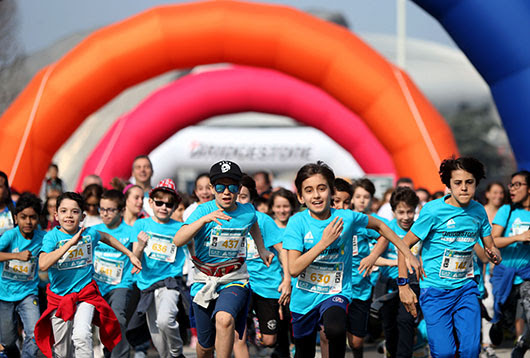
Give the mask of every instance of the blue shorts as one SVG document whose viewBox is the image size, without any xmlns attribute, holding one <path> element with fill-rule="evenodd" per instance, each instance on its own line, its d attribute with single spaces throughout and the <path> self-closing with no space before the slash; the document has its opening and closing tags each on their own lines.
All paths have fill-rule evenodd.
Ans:
<svg viewBox="0 0 530 358">
<path fill-rule="evenodd" d="M 193 302 L 192 304 L 199 344 L 204 348 L 214 347 L 216 330 L 215 325 L 215 316 L 217 312 L 221 311 L 229 313 L 234 318 L 235 324 L 235 329 L 238 333 L 241 340 L 245 330 L 248 307 L 250 299 L 250 289 L 241 286 L 233 285 L 225 288 L 220 291 L 217 299 L 211 302 L 207 308 L 202 307 Z"/>
<path fill-rule="evenodd" d="M 319 304 L 310 311 L 305 314 L 299 314 L 291 311 L 292 319 L 293 338 L 302 338 L 314 332 L 318 328 L 319 330 L 322 323 L 322 318 L 325 311 L 331 307 L 338 306 L 342 308 L 346 314 L 349 302 L 346 297 L 340 295 L 336 295 L 327 299 Z"/>
<path fill-rule="evenodd" d="M 470 280 L 463 286 L 456 289 L 441 289 L 430 287 L 421 289 L 419 301 L 427 328 L 427 333 L 432 357 L 455 357 L 457 348 L 453 332 L 455 332 L 459 342 L 458 349 L 460 358 L 478 357 L 480 352 L 481 324 L 481 314 L 479 302 L 479 293 L 476 281 Z"/>
</svg>

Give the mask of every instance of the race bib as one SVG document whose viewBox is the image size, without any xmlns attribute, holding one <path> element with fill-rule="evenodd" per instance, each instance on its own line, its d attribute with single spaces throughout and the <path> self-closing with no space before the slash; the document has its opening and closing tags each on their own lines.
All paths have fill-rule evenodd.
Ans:
<svg viewBox="0 0 530 358">
<path fill-rule="evenodd" d="M 122 278 L 123 270 L 124 266 L 124 262 L 120 260 L 114 260 L 102 257 L 96 256 L 94 263 L 94 278 L 99 281 L 112 285 L 116 285 L 120 283 Z"/>
<path fill-rule="evenodd" d="M 246 243 L 247 247 L 246 258 L 248 260 L 252 260 L 259 259 L 260 257 L 257 247 L 253 239 L 248 235 Z"/>
<path fill-rule="evenodd" d="M 511 236 L 522 234 L 530 229 L 530 223 L 523 222 L 518 218 L 517 218 L 512 225 L 512 232 Z"/>
<path fill-rule="evenodd" d="M 77 244 L 72 247 L 59 259 L 55 265 L 59 270 L 71 269 L 76 268 L 84 267 L 92 264 L 92 241 L 90 236 L 83 236 Z M 59 247 L 63 246 L 67 241 L 67 240 L 59 242 Z"/>
<path fill-rule="evenodd" d="M 353 235 L 352 241 L 353 247 L 352 256 L 357 256 L 359 252 L 358 251 L 358 237 L 357 235 Z"/>
<path fill-rule="evenodd" d="M 213 257 L 228 258 L 230 259 L 245 256 L 246 246 L 246 237 L 248 233 L 248 228 L 229 228 L 215 227 L 211 232 L 209 247 L 209 256 Z"/>
<path fill-rule="evenodd" d="M 2 278 L 7 279 L 18 281 L 30 281 L 34 279 L 37 265 L 37 257 L 31 257 L 31 259 L 27 261 L 13 260 L 9 260 L 4 262 L 4 268 L 2 274 Z"/>
<path fill-rule="evenodd" d="M 148 233 L 149 237 L 147 244 L 144 251 L 147 256 L 152 259 L 171 263 L 175 261 L 177 249 L 176 245 L 173 242 L 173 237 L 169 236 L 162 235 L 155 233 Z"/>
<path fill-rule="evenodd" d="M 417 243 L 410 248 L 411 253 L 416 256 L 419 256 L 421 251 L 422 246 L 422 242 L 420 239 Z"/>
<path fill-rule="evenodd" d="M 339 294 L 342 290 L 342 284 L 344 263 L 340 262 L 336 263 L 314 262 L 307 267 L 299 276 L 297 282 L 297 288 L 314 293 L 325 294 Z"/>
<path fill-rule="evenodd" d="M 473 278 L 474 276 L 472 253 L 472 251 L 456 251 L 448 249 L 445 249 L 441 267 L 439 275 L 442 278 L 454 279 Z"/>
</svg>

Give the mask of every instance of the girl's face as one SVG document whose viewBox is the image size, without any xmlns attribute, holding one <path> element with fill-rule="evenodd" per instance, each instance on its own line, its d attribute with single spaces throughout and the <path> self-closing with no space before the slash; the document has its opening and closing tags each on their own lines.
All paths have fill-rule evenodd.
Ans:
<svg viewBox="0 0 530 358">
<path fill-rule="evenodd" d="M 293 209 L 288 199 L 281 196 L 276 196 L 271 209 L 273 213 L 275 219 L 276 219 L 283 224 L 286 224 L 292 214 Z"/>
<path fill-rule="evenodd" d="M 331 201 L 332 197 L 331 190 L 324 176 L 320 174 L 316 174 L 306 179 L 302 182 L 301 191 L 298 195 L 299 201 L 303 204 L 305 204 L 313 217 L 320 220 L 324 220 L 328 218 L 330 214 Z"/>
<path fill-rule="evenodd" d="M 530 189 L 526 180 L 523 175 L 517 175 L 512 178 L 509 186 L 510 194 L 511 199 L 513 203 L 521 203 L 527 199 L 530 193 Z"/>
<path fill-rule="evenodd" d="M 250 193 L 247 187 L 243 186 L 241 186 L 237 199 L 237 202 L 244 204 L 250 203 Z"/>
<path fill-rule="evenodd" d="M 209 201 L 213 199 L 214 195 L 213 197 L 210 187 L 210 181 L 208 177 L 202 177 L 198 179 L 196 183 L 195 194 L 199 200 L 199 203 L 204 203 Z"/>
<path fill-rule="evenodd" d="M 356 187 L 355 191 L 354 192 L 352 202 L 353 210 L 359 212 L 366 212 L 371 200 L 371 196 L 369 192 L 363 188 L 361 187 Z"/>
<path fill-rule="evenodd" d="M 485 195 L 488 201 L 488 204 L 490 204 L 496 207 L 500 207 L 502 204 L 504 200 L 504 188 L 501 186 L 497 184 L 493 185 L 492 185 L 489 191 L 487 191 Z"/>
<path fill-rule="evenodd" d="M 138 187 L 134 187 L 129 190 L 129 195 L 126 201 L 126 210 L 127 210 L 133 214 L 133 215 L 138 216 L 142 210 L 143 206 L 144 194 L 143 190 Z"/>
<path fill-rule="evenodd" d="M 86 212 L 87 215 L 95 216 L 99 216 L 99 201 L 97 197 L 93 196 L 92 196 L 85 200 Z"/>
</svg>

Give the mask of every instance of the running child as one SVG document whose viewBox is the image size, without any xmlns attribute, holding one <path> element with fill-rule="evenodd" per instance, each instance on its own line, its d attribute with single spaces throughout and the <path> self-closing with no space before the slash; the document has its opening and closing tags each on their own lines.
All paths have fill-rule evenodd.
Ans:
<svg viewBox="0 0 530 358">
<path fill-rule="evenodd" d="M 141 270 L 141 264 L 131 251 L 110 235 L 92 228 L 80 228 L 79 225 L 84 218 L 83 209 L 84 205 L 83 198 L 77 193 L 67 192 L 58 196 L 56 215 L 59 225 L 45 235 L 39 255 L 39 265 L 42 271 L 48 271 L 50 282 L 47 288 L 48 307 L 35 326 L 35 337 L 41 351 L 48 357 L 52 356 L 52 345 L 54 357 L 92 356 L 92 322 L 99 324 L 101 341 L 110 352 L 121 339 L 119 324 L 111 308 L 101 295 L 93 278 L 94 271 L 93 262 L 93 248 L 101 241 L 127 256 L 134 266 L 133 273 Z"/>
<path fill-rule="evenodd" d="M 352 239 L 359 228 L 371 228 L 376 230 L 403 251 L 413 267 L 419 270 L 419 263 L 402 242 L 385 224 L 378 219 L 348 210 L 334 210 L 331 206 L 335 178 L 332 170 L 322 162 L 307 164 L 298 171 L 295 181 L 299 201 L 306 206 L 308 210 L 296 214 L 290 219 L 284 234 L 283 244 L 288 253 L 289 270 L 291 275 L 297 278 L 292 294 L 290 305 L 297 357 L 314 357 L 316 334 L 322 324 L 329 343 L 329 357 L 344 357 L 345 349 L 347 320 L 346 309 L 352 295 Z"/>
<path fill-rule="evenodd" d="M 126 312 L 129 302 L 133 282 L 132 263 L 126 255 L 119 251 L 100 241 L 94 249 L 94 278 L 99 288 L 101 294 L 111 307 L 117 318 L 121 329 L 122 339 L 111 352 L 105 351 L 105 355 L 115 358 L 129 356 L 130 347 L 125 335 L 126 323 Z M 107 233 L 118 240 L 127 249 L 132 250 L 130 239 L 132 228 L 123 221 L 123 215 L 125 203 L 125 195 L 119 190 L 108 190 L 102 194 L 99 210 L 103 223 L 93 227 L 98 231 Z"/>
<path fill-rule="evenodd" d="M 171 216 L 181 200 L 172 179 L 165 179 L 149 192 L 149 204 L 153 213 L 151 217 L 137 220 L 134 225 L 131 241 L 133 245 L 133 251 L 142 261 L 142 269 L 137 278 L 137 285 L 141 292 L 141 296 L 136 311 L 140 315 L 146 314 L 147 322 L 153 343 L 160 357 L 183 357 L 183 343 L 177 318 L 179 311 L 178 305 L 180 300 L 184 298 L 182 294 L 185 289 L 185 284 L 182 278 L 182 272 L 185 260 L 185 255 L 182 248 L 177 248 L 172 241 L 173 237 L 182 226 L 182 223 L 172 220 Z"/>
<path fill-rule="evenodd" d="M 211 189 L 216 199 L 198 206 L 174 237 L 174 243 L 178 246 L 182 246 L 195 239 L 196 256 L 193 261 L 195 265 L 194 282 L 191 288 L 192 302 L 198 336 L 197 353 L 198 357 L 212 357 L 215 348 L 217 358 L 231 357 L 234 340 L 234 329 L 242 338 L 244 332 L 250 291 L 248 287 L 249 278 L 242 249 L 246 248 L 246 237 L 248 233 L 252 235 L 260 258 L 269 267 L 274 254 L 265 249 L 256 216 L 256 212 L 252 204 L 241 204 L 236 201 L 239 192 L 242 174 L 238 165 L 230 161 L 220 161 L 212 166 L 210 170 Z"/>
<path fill-rule="evenodd" d="M 36 357 L 38 349 L 34 336 L 34 328 L 40 316 L 38 296 L 38 286 L 39 282 L 37 257 L 42 245 L 42 240 L 46 232 L 38 229 L 39 214 L 41 210 L 41 200 L 33 194 L 25 193 L 20 196 L 14 212 L 16 227 L 4 233 L 0 238 L 0 260 L 3 264 L 0 281 L 0 342 L 4 347 L 4 351 L 8 357 L 15 357 L 20 355 L 16 342 L 19 338 L 17 325 L 18 321 L 17 316 L 21 319 L 24 331 L 24 341 L 22 347 L 22 358 Z"/>
<path fill-rule="evenodd" d="M 450 190 L 450 194 L 442 198 L 428 202 L 421 211 L 419 216 L 402 241 L 410 247 L 422 239 L 422 257 L 426 278 L 420 282 L 420 297 L 419 301 L 427 327 L 430 350 L 433 357 L 448 357 L 457 355 L 456 335 L 458 342 L 459 357 L 478 357 L 480 352 L 481 314 L 479 305 L 477 284 L 474 280 L 473 263 L 473 248 L 478 241 L 482 240 L 489 259 L 497 265 L 502 260 L 490 234 L 491 229 L 483 206 L 472 200 L 478 183 L 484 176 L 484 167 L 477 159 L 467 157 L 444 159 L 439 170 L 442 183 Z M 399 277 L 398 282 L 400 298 L 408 312 L 417 317 L 417 296 L 410 287 L 404 257 L 398 252 Z"/>
</svg>

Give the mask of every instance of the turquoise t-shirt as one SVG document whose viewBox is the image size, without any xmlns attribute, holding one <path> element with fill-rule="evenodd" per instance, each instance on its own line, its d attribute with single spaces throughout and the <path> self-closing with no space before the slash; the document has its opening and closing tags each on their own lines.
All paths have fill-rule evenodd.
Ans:
<svg viewBox="0 0 530 358">
<path fill-rule="evenodd" d="M 275 255 L 269 268 L 264 264 L 259 255 L 255 243 L 250 234 L 246 237 L 247 243 L 247 250 L 246 261 L 249 274 L 250 288 L 257 294 L 266 298 L 279 299 L 281 294 L 277 290 L 283 279 L 283 273 L 279 258 L 278 253 L 272 246 L 282 242 L 282 233 L 272 218 L 264 213 L 256 212 L 258 223 L 264 242 L 265 247 Z"/>
<path fill-rule="evenodd" d="M 88 227 L 83 233 L 82 237 L 77 244 L 72 247 L 53 265 L 48 270 L 51 291 L 58 295 L 62 296 L 74 292 L 79 292 L 93 280 L 93 262 L 94 248 L 100 240 L 100 235 L 98 231 L 92 227 Z M 60 227 L 55 227 L 44 236 L 41 252 L 49 253 L 61 247 L 74 236 L 60 231 Z"/>
<path fill-rule="evenodd" d="M 512 212 L 508 223 L 507 221 L 510 211 L 510 205 L 503 205 L 498 211 L 492 223 L 500 226 L 504 228 L 502 236 L 505 237 L 509 237 L 520 234 L 530 229 L 530 211 L 525 210 L 522 208 L 515 208 Z M 500 249 L 502 260 L 502 264 L 508 267 L 517 268 L 522 268 L 528 266 L 530 263 L 530 244 L 526 244 L 522 242 L 516 242 Z M 517 274 L 514 279 L 514 284 L 521 284 L 523 281 Z"/>
<path fill-rule="evenodd" d="M 155 222 L 150 216 L 149 218 L 139 219 L 134 223 L 131 233 L 130 243 L 138 242 L 137 236 L 142 231 L 148 235 L 149 239 L 144 249 L 142 256 L 142 269 L 136 276 L 137 287 L 141 290 L 145 290 L 158 281 L 171 277 L 182 276 L 183 268 L 185 261 L 185 253 L 183 247 L 177 247 L 173 242 L 173 238 L 183 224 L 174 220 L 170 219 L 169 222 L 163 224 Z"/>
<path fill-rule="evenodd" d="M 243 204 L 237 203 L 236 209 L 225 213 L 232 218 L 228 221 L 226 220 L 219 220 L 222 226 L 213 221 L 204 225 L 197 233 L 194 238 L 195 244 L 196 257 L 203 262 L 210 263 L 217 263 L 231 260 L 240 257 L 246 257 L 246 237 L 250 229 L 257 220 L 256 212 L 254 208 L 251 204 Z M 192 223 L 206 215 L 219 209 L 214 200 L 199 205 L 186 221 L 185 225 Z M 205 285 L 202 283 L 193 283 L 191 290 L 191 296 L 193 296 Z M 218 286 L 218 292 L 230 284 Z M 232 284 L 241 284 L 239 281 Z"/>
<path fill-rule="evenodd" d="M 368 300 L 371 296 L 372 289 L 373 285 L 371 275 L 365 277 L 358 271 L 361 260 L 368 256 L 370 253 L 370 241 L 379 239 L 380 234 L 374 230 L 359 227 L 353 237 L 352 254 L 352 298 L 360 300 Z"/>
<path fill-rule="evenodd" d="M 126 255 L 106 244 L 100 241 L 95 248 L 94 265 L 95 270 L 94 277 L 103 296 L 112 290 L 118 288 L 132 288 L 133 280 L 133 276 L 131 272 L 132 268 L 132 264 L 130 260 Z M 119 226 L 113 229 L 109 229 L 105 224 L 99 224 L 93 227 L 98 231 L 107 233 L 115 238 L 128 249 L 132 251 L 132 244 L 130 241 L 132 227 L 122 221 Z"/>
<path fill-rule="evenodd" d="M 423 242 L 422 255 L 424 269 L 427 277 L 420 282 L 420 288 L 433 287 L 444 289 L 455 289 L 461 287 L 474 277 L 473 258 L 473 247 L 477 241 L 491 234 L 491 229 L 484 207 L 473 200 L 464 208 L 456 207 L 445 202 L 450 196 L 445 197 L 429 202 L 423 207 L 418 218 L 410 230 Z"/>
<path fill-rule="evenodd" d="M 32 294 L 38 294 L 38 286 L 39 282 L 38 271 L 38 255 L 41 249 L 43 238 L 46 232 L 39 230 L 35 230 L 31 240 L 24 238 L 17 226 L 15 228 L 5 232 L 0 238 L 0 251 L 7 253 L 16 253 L 28 250 L 31 252 L 31 258 L 27 261 L 14 260 L 4 261 L 2 264 L 2 269 L 0 279 L 0 300 L 11 302 L 19 301 Z"/>
<path fill-rule="evenodd" d="M 367 215 L 347 210 L 336 210 L 332 208 L 330 218 L 323 220 L 316 219 L 311 216 L 309 210 L 295 214 L 289 221 L 285 230 L 283 240 L 283 247 L 287 250 L 296 250 L 305 253 L 321 240 L 324 229 L 337 217 L 343 218 L 343 229 L 340 237 L 329 246 L 297 277 L 292 291 L 290 307 L 291 311 L 300 314 L 305 314 L 333 295 L 343 295 L 350 301 L 352 297 L 352 257 L 353 237 L 359 228 L 365 228 L 368 223 Z"/>
</svg>

